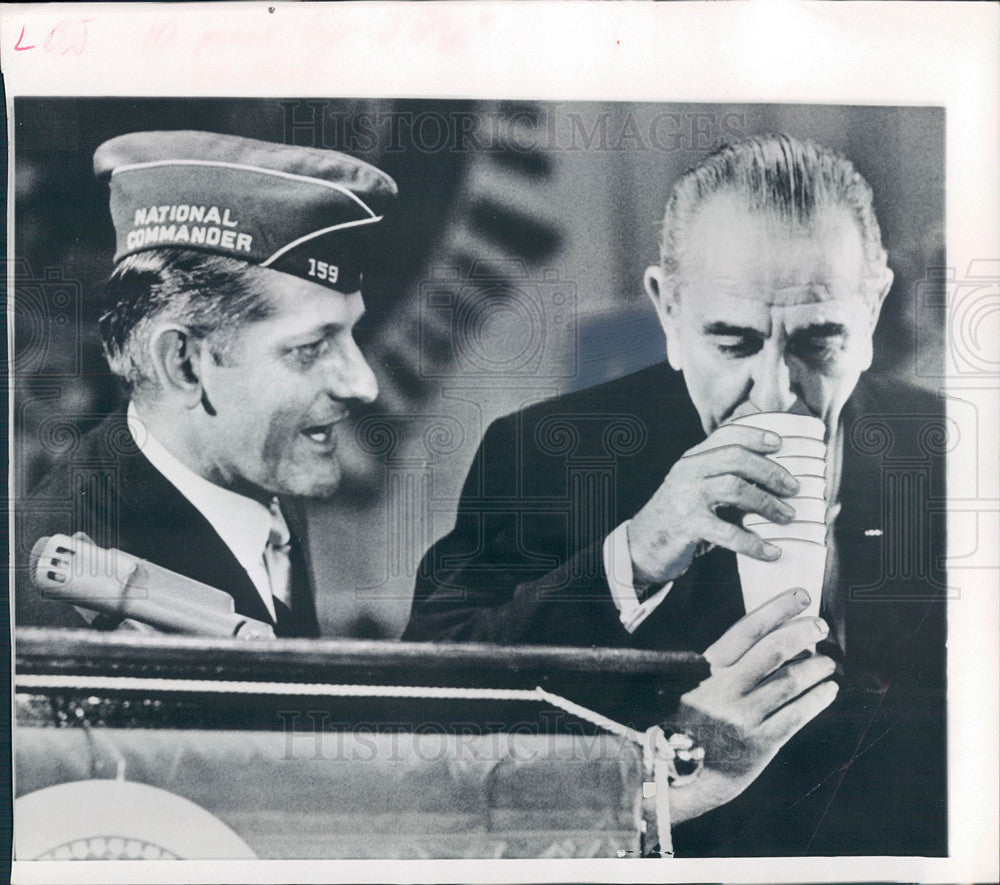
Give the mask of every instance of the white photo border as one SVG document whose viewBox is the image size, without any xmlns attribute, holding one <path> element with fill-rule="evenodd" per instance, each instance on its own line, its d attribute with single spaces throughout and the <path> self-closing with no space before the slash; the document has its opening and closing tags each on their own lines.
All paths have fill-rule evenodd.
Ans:
<svg viewBox="0 0 1000 885">
<path fill-rule="evenodd" d="M 938 106 L 946 108 L 948 266 L 961 276 L 976 262 L 993 269 L 992 286 L 1000 284 L 1000 100 L 1000 7 L 987 3 L 834 3 L 784 0 L 718 4 L 576 3 L 272 3 L 7 5 L 0 13 L 0 47 L 12 144 L 14 96 L 277 96 L 488 98 L 565 100 L 770 102 Z M 257 882 L 394 881 L 535 882 L 594 881 L 988 881 L 997 879 L 998 598 L 996 569 L 963 572 L 960 602 L 949 611 L 949 858 L 771 858 L 767 860 L 674 860 L 668 863 L 617 861 L 335 861 L 14 863 L 13 882 Z M 1000 408 L 985 409 L 977 432 L 992 453 L 1000 436 Z M 1000 508 L 995 457 L 978 507 L 995 518 Z M 997 406 L 999 379 L 986 373 L 974 380 L 984 403 Z M 1000 335 L 995 335 L 987 362 L 1000 367 Z M 964 465 L 949 463 L 949 487 Z"/>
</svg>

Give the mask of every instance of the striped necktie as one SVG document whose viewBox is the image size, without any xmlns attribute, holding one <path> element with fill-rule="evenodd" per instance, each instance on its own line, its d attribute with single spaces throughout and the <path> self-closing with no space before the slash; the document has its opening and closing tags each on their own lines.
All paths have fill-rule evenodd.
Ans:
<svg viewBox="0 0 1000 885">
<path fill-rule="evenodd" d="M 271 525 L 263 556 L 273 597 L 290 610 L 292 602 L 291 597 L 291 565 L 290 558 L 291 538 L 290 531 L 281 511 L 278 499 L 274 498 L 270 505 Z"/>
</svg>

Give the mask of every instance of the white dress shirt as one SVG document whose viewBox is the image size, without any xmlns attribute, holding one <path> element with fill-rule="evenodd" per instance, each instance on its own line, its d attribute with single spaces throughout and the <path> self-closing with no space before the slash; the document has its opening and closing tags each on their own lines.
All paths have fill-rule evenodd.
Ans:
<svg viewBox="0 0 1000 885">
<path fill-rule="evenodd" d="M 603 556 L 609 587 L 623 625 L 631 634 L 654 611 L 667 595 L 674 582 L 668 582 L 659 590 L 641 603 L 634 585 L 632 560 L 629 549 L 627 530 L 630 521 L 627 520 L 610 533 L 605 540 L 603 547 Z"/>
<path fill-rule="evenodd" d="M 276 617 L 270 582 L 263 555 L 272 525 L 272 518 L 268 508 L 259 502 L 222 488 L 204 479 L 182 463 L 155 438 L 137 414 L 133 403 L 128 405 L 128 425 L 130 434 L 145 457 L 208 521 L 247 573 L 274 621 Z"/>
</svg>

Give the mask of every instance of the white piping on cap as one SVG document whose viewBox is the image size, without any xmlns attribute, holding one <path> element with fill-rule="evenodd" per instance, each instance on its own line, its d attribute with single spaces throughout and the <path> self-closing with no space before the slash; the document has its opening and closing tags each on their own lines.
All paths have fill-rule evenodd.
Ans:
<svg viewBox="0 0 1000 885">
<path fill-rule="evenodd" d="M 300 237 L 290 242 L 276 251 L 265 260 L 260 262 L 260 266 L 265 267 L 269 266 L 278 258 L 290 250 L 307 241 L 340 229 L 375 223 L 382 220 L 383 216 L 377 216 L 370 218 L 350 221 L 317 230 Z"/>
<path fill-rule="evenodd" d="M 217 161 L 199 160 L 165 160 L 119 166 L 111 172 L 112 177 L 119 173 L 163 166 L 198 166 L 235 169 L 236 170 L 254 172 L 292 180 L 315 184 L 333 189 L 351 198 L 373 217 L 372 220 L 380 220 L 382 216 L 375 219 L 375 212 L 355 193 L 342 185 L 322 179 L 254 166 Z"/>
</svg>

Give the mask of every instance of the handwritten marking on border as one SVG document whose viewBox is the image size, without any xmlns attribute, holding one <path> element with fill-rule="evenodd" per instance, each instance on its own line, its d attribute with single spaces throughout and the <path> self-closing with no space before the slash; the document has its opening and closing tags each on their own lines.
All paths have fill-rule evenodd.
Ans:
<svg viewBox="0 0 1000 885">
<path fill-rule="evenodd" d="M 71 52 L 79 56 L 84 52 L 88 36 L 87 25 L 93 22 L 93 17 L 84 19 L 62 19 L 49 31 L 42 45 L 42 49 L 48 53 L 58 52 L 59 55 L 65 56 Z M 26 25 L 22 25 L 19 36 L 13 48 L 17 52 L 37 49 L 37 43 L 27 44 L 23 43 L 26 33 Z"/>
</svg>

